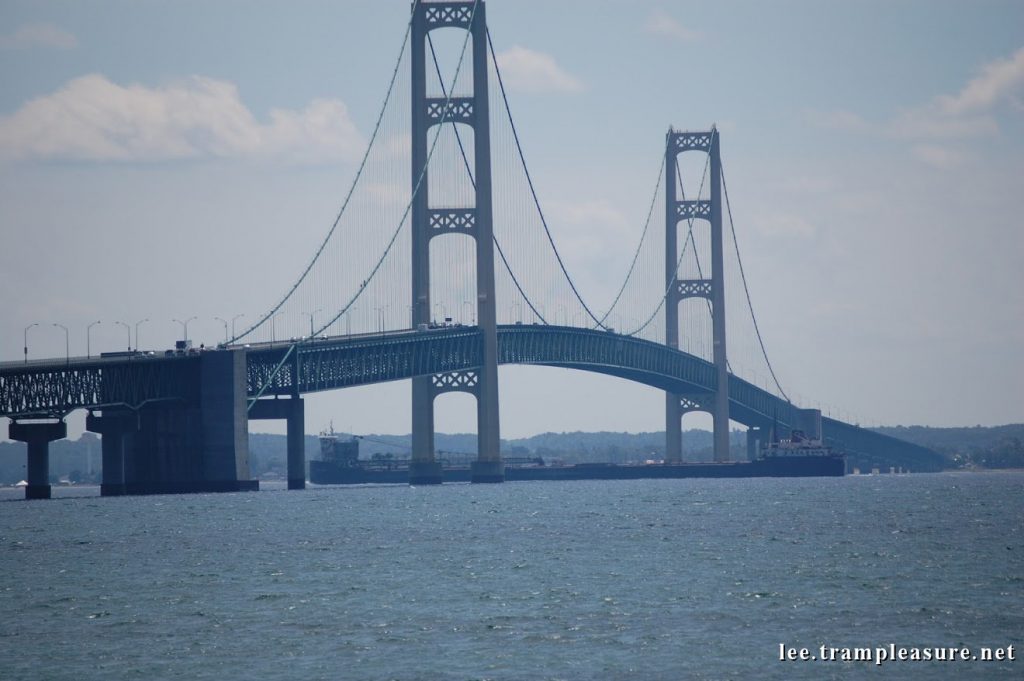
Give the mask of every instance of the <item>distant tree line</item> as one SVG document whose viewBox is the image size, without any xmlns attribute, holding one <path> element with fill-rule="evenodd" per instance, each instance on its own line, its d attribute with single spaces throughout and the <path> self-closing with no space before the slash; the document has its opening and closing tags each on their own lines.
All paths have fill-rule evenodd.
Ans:
<svg viewBox="0 0 1024 681">
<path fill-rule="evenodd" d="M 950 468 L 1024 468 L 1024 423 L 997 427 L 937 428 L 918 426 L 876 428 L 880 432 L 930 448 L 944 455 Z M 502 453 L 507 456 L 539 456 L 548 461 L 629 463 L 664 458 L 664 433 L 574 432 L 570 433 L 545 433 L 526 438 L 502 441 Z M 51 483 L 63 480 L 80 483 L 99 483 L 102 475 L 101 441 L 95 434 L 85 433 L 79 439 L 54 442 L 50 448 Z M 285 436 L 275 434 L 249 433 L 250 475 L 262 478 L 285 478 L 287 473 Z M 360 458 L 407 458 L 411 447 L 411 436 L 369 435 L 361 440 Z M 24 443 L 2 442 L 0 446 L 0 484 L 11 485 L 26 478 L 26 452 Z M 712 459 L 712 434 L 704 430 L 688 430 L 683 433 L 684 460 L 705 461 Z M 476 436 L 472 434 L 438 434 L 434 437 L 437 451 L 455 454 L 473 454 L 476 448 Z M 736 429 L 731 434 L 731 452 L 734 459 L 746 459 L 745 433 Z M 307 461 L 319 457 L 320 447 L 318 436 L 306 435 L 305 443 Z M 889 466 L 885 461 L 874 461 L 874 465 Z"/>
</svg>

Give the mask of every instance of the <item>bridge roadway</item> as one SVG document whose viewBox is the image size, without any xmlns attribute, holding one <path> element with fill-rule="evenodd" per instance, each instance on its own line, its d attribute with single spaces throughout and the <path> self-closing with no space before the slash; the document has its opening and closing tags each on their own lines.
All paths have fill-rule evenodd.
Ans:
<svg viewBox="0 0 1024 681">
<path fill-rule="evenodd" d="M 301 340 L 290 354 L 291 341 L 234 346 L 182 354 L 144 353 L 115 357 L 72 358 L 0 363 L 0 414 L 16 420 L 61 419 L 76 409 L 117 413 L 137 413 L 165 405 L 197 405 L 204 387 L 201 365 L 211 359 L 236 360 L 244 353 L 245 393 L 250 400 L 258 396 L 297 398 L 303 394 L 429 375 L 434 377 L 440 391 L 471 385 L 474 370 L 481 365 L 482 335 L 475 326 L 449 326 L 418 331 L 410 330 Z M 708 361 L 661 344 L 605 331 L 555 326 L 518 324 L 498 326 L 499 363 L 552 366 L 602 373 L 688 396 L 698 405 L 708 404 L 717 386 L 714 366 Z M 822 422 L 823 437 L 847 451 L 884 457 L 916 470 L 940 468 L 942 458 L 931 450 L 827 417 Z M 800 408 L 736 376 L 729 375 L 730 419 L 750 427 L 786 430 L 799 423 Z M 263 410 L 261 417 L 250 411 L 250 418 L 282 417 Z M 259 407 L 269 400 L 257 400 Z"/>
</svg>

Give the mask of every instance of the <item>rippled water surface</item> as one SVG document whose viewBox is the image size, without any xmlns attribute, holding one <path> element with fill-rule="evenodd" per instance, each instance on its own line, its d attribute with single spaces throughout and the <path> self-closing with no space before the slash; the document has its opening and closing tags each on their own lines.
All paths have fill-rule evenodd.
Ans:
<svg viewBox="0 0 1024 681">
<path fill-rule="evenodd" d="M 779 643 L 795 647 L 960 646 L 1024 647 L 1024 473 L 789 479 L 536 482 L 418 488 L 387 486 L 208 495 L 3 501 L 0 515 L 0 679 L 526 679 L 849 678 L 1022 678 L 1024 662 L 887 663 L 779 662 Z"/>
</svg>

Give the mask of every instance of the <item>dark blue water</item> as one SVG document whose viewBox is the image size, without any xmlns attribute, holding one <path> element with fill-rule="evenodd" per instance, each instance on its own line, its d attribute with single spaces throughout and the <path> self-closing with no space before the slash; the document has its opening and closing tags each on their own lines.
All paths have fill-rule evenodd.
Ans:
<svg viewBox="0 0 1024 681">
<path fill-rule="evenodd" d="M 800 480 L 679 480 L 509 483 L 491 486 L 325 488 L 295 492 L 117 498 L 82 498 L 0 504 L 0 679 L 549 679 L 964 678 L 1022 678 L 1023 662 L 779 662 L 779 643 L 799 648 L 837 647 L 1014 646 L 1019 659 L 1024 637 L 1024 473 L 850 477 Z"/>
</svg>

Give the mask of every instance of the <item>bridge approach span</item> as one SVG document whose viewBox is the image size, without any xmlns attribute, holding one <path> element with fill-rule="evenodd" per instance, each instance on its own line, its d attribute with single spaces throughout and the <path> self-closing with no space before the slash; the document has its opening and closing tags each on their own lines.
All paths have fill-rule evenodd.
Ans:
<svg viewBox="0 0 1024 681">
<path fill-rule="evenodd" d="M 476 327 L 456 326 L 418 331 L 410 330 L 358 336 L 337 336 L 299 343 L 289 354 L 290 342 L 230 348 L 245 352 L 246 390 L 249 397 L 292 396 L 429 375 L 473 373 L 481 364 L 482 336 Z M 0 365 L 0 415 L 15 418 L 62 418 L 75 409 L 139 409 L 164 403 L 195 404 L 200 398 L 201 354 L 180 356 L 142 356 L 97 359 L 77 358 Z M 499 363 L 550 366 L 606 374 L 691 397 L 699 404 L 717 389 L 714 364 L 661 344 L 604 331 L 544 325 L 505 325 L 499 327 Z M 827 417 L 823 422 L 823 435 L 847 450 L 905 460 L 909 469 L 940 469 L 942 458 L 931 450 Z M 798 407 L 732 374 L 729 378 L 730 419 L 751 427 L 775 427 L 784 433 L 798 422 Z"/>
</svg>

